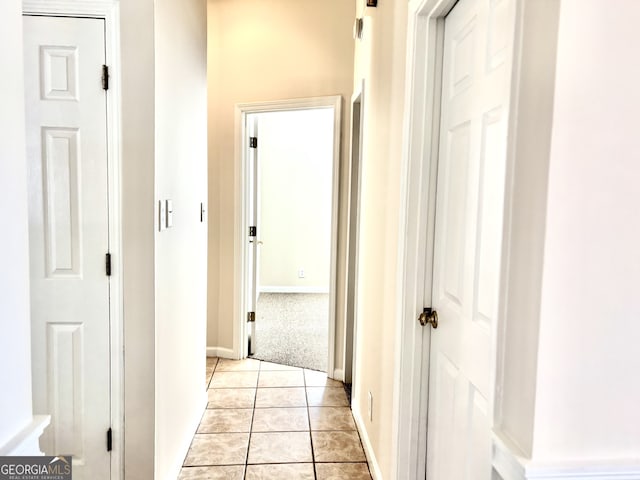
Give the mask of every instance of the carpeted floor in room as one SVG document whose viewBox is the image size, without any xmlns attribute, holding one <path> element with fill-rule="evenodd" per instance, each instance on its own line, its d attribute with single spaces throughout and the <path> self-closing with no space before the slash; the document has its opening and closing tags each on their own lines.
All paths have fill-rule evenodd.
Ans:
<svg viewBox="0 0 640 480">
<path fill-rule="evenodd" d="M 327 371 L 329 294 L 303 293 L 261 293 L 258 300 L 256 312 L 256 349 L 253 358 L 276 363 L 326 372 Z"/>
</svg>

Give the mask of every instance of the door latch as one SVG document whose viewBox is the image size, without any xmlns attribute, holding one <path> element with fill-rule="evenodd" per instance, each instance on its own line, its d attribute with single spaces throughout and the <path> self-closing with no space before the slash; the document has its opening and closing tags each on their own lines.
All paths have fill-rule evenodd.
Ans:
<svg viewBox="0 0 640 480">
<path fill-rule="evenodd" d="M 418 319 L 422 327 L 428 324 L 432 326 L 435 330 L 438 326 L 438 319 L 437 310 L 430 308 L 424 308 L 423 312 L 419 315 Z"/>
</svg>

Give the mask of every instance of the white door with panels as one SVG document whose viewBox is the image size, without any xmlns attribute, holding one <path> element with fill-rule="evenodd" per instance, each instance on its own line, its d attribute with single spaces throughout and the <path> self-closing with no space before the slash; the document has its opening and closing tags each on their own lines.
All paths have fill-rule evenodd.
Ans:
<svg viewBox="0 0 640 480">
<path fill-rule="evenodd" d="M 103 20 L 87 18 L 24 16 L 25 102 L 26 106 L 31 282 L 33 398 L 35 414 L 51 414 L 52 420 L 41 440 L 41 449 L 48 455 L 73 455 L 73 479 L 106 479 L 111 477 L 109 438 L 111 419 L 109 272 L 108 260 L 109 244 L 108 173 L 106 93 L 101 79 L 105 60 L 105 26 Z"/>
<path fill-rule="evenodd" d="M 493 389 L 495 365 L 493 344 L 498 312 L 506 155 L 507 121 L 509 110 L 512 37 L 512 0 L 460 0 L 445 18 L 439 152 L 437 181 L 432 290 L 425 296 L 432 299 L 432 307 L 438 313 L 424 314 L 422 320 L 438 321 L 437 328 L 432 323 L 431 336 L 426 478 L 434 480 L 489 480 L 491 476 L 491 441 Z"/>
</svg>

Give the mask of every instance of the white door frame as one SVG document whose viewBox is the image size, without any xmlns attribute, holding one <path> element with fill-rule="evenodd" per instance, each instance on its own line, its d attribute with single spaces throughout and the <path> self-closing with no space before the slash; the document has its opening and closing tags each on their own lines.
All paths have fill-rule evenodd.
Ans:
<svg viewBox="0 0 640 480">
<path fill-rule="evenodd" d="M 247 357 L 247 342 L 246 309 L 247 301 L 246 260 L 248 253 L 248 209 L 250 190 L 248 177 L 247 160 L 246 115 L 254 113 L 271 112 L 332 107 L 334 111 L 334 133 L 331 242 L 328 350 L 328 376 L 334 379 L 335 350 L 337 251 L 338 209 L 341 124 L 341 96 L 316 97 L 286 100 L 235 104 L 235 201 L 234 262 L 234 279 L 233 338 L 233 357 L 239 359 Z"/>
<path fill-rule="evenodd" d="M 345 304 L 343 321 L 344 325 L 343 374 L 345 383 L 355 383 L 356 345 L 358 318 L 358 273 L 360 229 L 359 214 L 361 210 L 361 189 L 364 129 L 365 89 L 363 80 L 351 98 L 351 109 L 350 148 L 348 161 L 348 175 L 345 181 L 348 186 L 348 194 L 345 201 L 347 210 L 346 247 L 346 265 L 344 291 Z M 358 107 L 358 131 L 355 130 L 355 111 Z M 357 172 L 357 185 L 353 185 L 353 171 Z M 349 318 L 349 305 L 352 301 L 352 318 Z M 350 401 L 354 402 L 353 394 Z M 353 297 L 350 301 L 350 292 Z"/>
<path fill-rule="evenodd" d="M 111 455 L 111 479 L 124 478 L 124 364 L 122 280 L 123 265 L 122 260 L 121 215 L 121 152 L 120 133 L 121 129 L 120 114 L 120 25 L 119 0 L 93 0 L 89 1 L 75 0 L 23 0 L 23 14 L 57 16 L 97 18 L 105 20 L 105 34 L 106 62 L 110 70 L 109 92 L 106 97 L 108 165 L 109 250 L 112 258 L 112 273 L 110 279 L 110 294 L 109 305 L 110 309 L 111 393 L 111 427 L 113 431 L 113 439 Z"/>
<path fill-rule="evenodd" d="M 404 145 L 402 173 L 399 243 L 399 294 L 402 300 L 399 306 L 398 343 L 394 391 L 395 441 L 394 468 L 397 478 L 425 478 L 430 340 L 431 329 L 421 327 L 416 318 L 429 303 L 432 278 L 435 204 L 439 134 L 441 85 L 444 32 L 444 18 L 458 0 L 409 0 Z M 503 233 L 499 312 L 495 331 L 497 335 L 506 327 L 507 273 L 509 261 L 511 223 L 509 218 L 513 202 L 510 178 L 513 174 L 515 161 L 513 136 L 509 134 L 507 142 L 506 188 L 504 203 L 505 217 Z M 511 83 L 516 83 L 520 69 L 519 56 L 521 0 L 515 0 L 516 14 Z M 500 389 L 501 378 L 499 365 L 502 347 L 494 337 L 492 351 L 496 366 L 494 392 Z M 517 116 L 517 101 L 510 103 L 509 133 L 513 131 Z M 495 413 L 500 405 L 494 405 Z"/>
</svg>

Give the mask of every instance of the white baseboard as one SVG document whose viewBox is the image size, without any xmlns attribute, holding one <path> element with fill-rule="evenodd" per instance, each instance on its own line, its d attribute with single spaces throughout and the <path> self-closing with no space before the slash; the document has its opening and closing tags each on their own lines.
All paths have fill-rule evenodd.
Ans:
<svg viewBox="0 0 640 480">
<path fill-rule="evenodd" d="M 527 460 L 517 448 L 506 438 L 494 431 L 492 439 L 493 446 L 492 450 L 493 452 L 492 465 L 494 469 L 503 480 L 525 480 L 525 467 Z"/>
<path fill-rule="evenodd" d="M 525 479 L 530 480 L 640 480 L 640 463 L 637 461 L 622 461 L 617 459 L 610 461 L 598 461 L 597 463 L 585 462 L 570 462 L 560 465 L 549 465 L 545 466 L 532 464 L 527 466 Z"/>
<path fill-rule="evenodd" d="M 622 459 L 603 460 L 593 461 L 587 460 L 580 462 L 574 460 L 546 462 L 525 458 L 519 450 L 507 440 L 494 433 L 493 442 L 493 467 L 503 480 L 640 480 L 640 461 L 633 459 L 626 460 Z"/>
<path fill-rule="evenodd" d="M 369 438 L 364 423 L 361 413 L 356 402 L 353 402 L 352 412 L 363 446 L 373 480 L 383 480 L 383 478 Z"/>
<path fill-rule="evenodd" d="M 206 353 L 207 357 L 215 357 L 231 359 L 236 359 L 233 349 L 231 349 L 220 347 L 206 347 Z"/>
<path fill-rule="evenodd" d="M 39 446 L 39 439 L 45 429 L 49 424 L 51 419 L 51 415 L 34 415 L 30 423 L 12 438 L 4 445 L 0 447 L 0 456 L 39 456 L 44 455 Z"/>
<path fill-rule="evenodd" d="M 329 294 L 329 288 L 321 286 L 259 286 L 259 293 L 316 293 Z"/>
<path fill-rule="evenodd" d="M 339 381 L 344 382 L 344 370 L 342 369 L 334 369 L 333 376 L 330 378 L 332 378 Z"/>
</svg>

